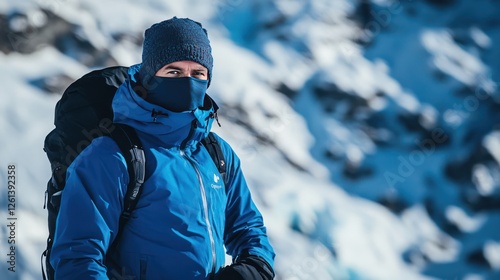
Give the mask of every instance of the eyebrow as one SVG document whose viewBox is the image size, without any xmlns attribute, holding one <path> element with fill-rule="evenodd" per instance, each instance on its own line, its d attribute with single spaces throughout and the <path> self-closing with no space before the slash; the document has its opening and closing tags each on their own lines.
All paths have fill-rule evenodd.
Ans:
<svg viewBox="0 0 500 280">
<path fill-rule="evenodd" d="M 182 68 L 175 66 L 166 66 L 164 69 L 166 70 L 167 69 L 182 70 L 184 70 Z"/>
<path fill-rule="evenodd" d="M 163 69 L 165 70 L 169 69 L 173 70 L 177 70 L 181 71 L 185 70 L 183 68 L 176 66 L 167 66 Z M 205 71 L 209 72 L 208 71 L 206 68 L 203 67 L 199 67 L 197 68 L 193 68 L 192 71 Z"/>
</svg>

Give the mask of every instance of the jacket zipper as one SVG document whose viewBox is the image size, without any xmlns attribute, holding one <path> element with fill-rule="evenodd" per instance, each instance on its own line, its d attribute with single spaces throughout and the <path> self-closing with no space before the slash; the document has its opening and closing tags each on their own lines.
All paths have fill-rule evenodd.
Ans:
<svg viewBox="0 0 500 280">
<path fill-rule="evenodd" d="M 180 150 L 181 155 L 189 162 L 194 169 L 196 173 L 199 183 L 202 200 L 203 207 L 205 219 L 211 247 L 212 259 L 212 269 L 210 273 L 213 275 L 215 273 L 216 263 L 216 256 L 215 241 L 213 235 L 213 231 L 212 226 L 209 219 L 209 215 L 206 191 L 202 178 L 201 174 L 199 170 L 196 166 L 194 162 L 185 154 L 184 150 L 188 140 L 190 139 L 196 127 L 196 119 L 192 123 L 190 131 L 188 135 L 185 140 L 181 143 Z"/>
<path fill-rule="evenodd" d="M 212 255 L 212 267 L 211 274 L 215 273 L 216 263 L 216 258 L 215 241 L 213 235 L 213 231 L 212 226 L 209 219 L 209 215 L 207 199 L 205 186 L 203 182 L 201 174 L 198 168 L 196 167 L 194 162 L 185 154 L 183 150 L 181 150 L 181 155 L 191 164 L 195 171 L 199 182 L 202 201 L 205 219 L 206 224 L 210 242 Z"/>
<path fill-rule="evenodd" d="M 191 124 L 191 127 L 187 137 L 183 140 L 180 146 L 180 150 L 183 151 L 185 148 L 187 144 L 187 143 L 192 136 L 196 127 L 197 120 L 193 120 Z"/>
</svg>

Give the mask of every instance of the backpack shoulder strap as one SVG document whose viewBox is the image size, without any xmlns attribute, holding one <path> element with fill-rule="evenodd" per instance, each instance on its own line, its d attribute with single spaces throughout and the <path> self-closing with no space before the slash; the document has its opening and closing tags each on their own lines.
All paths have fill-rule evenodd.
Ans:
<svg viewBox="0 0 500 280">
<path fill-rule="evenodd" d="M 114 124 L 110 128 L 102 126 L 100 127 L 106 135 L 110 137 L 115 141 L 124 157 L 125 158 L 129 175 L 129 182 L 124 200 L 124 209 L 120 217 L 119 224 L 119 229 L 115 239 L 108 249 L 108 252 L 113 252 L 117 245 L 124 227 L 130 218 L 140 196 L 142 190 L 142 186 L 145 180 L 145 157 L 143 147 L 135 129 L 129 126 L 122 124 Z M 50 248 L 52 244 L 53 237 L 49 236 L 47 249 L 43 252 L 41 257 L 42 267 L 42 275 L 44 280 L 49 279 L 53 279 L 54 271 L 49 263 L 50 253 Z M 43 259 L 46 258 L 46 271 L 44 270 Z"/>
<path fill-rule="evenodd" d="M 226 164 L 224 155 L 220 146 L 220 143 L 218 142 L 216 137 L 213 132 L 210 132 L 206 138 L 205 138 L 201 141 L 209 153 L 212 159 L 217 167 L 219 172 L 222 176 L 225 183 L 226 183 L 226 177 L 227 179 L 226 170 Z"/>
<path fill-rule="evenodd" d="M 114 244 L 112 246 L 119 240 L 119 236 L 130 217 L 136 205 L 142 191 L 142 186 L 145 180 L 145 157 L 143 148 L 139 138 L 138 139 L 137 132 L 132 127 L 122 124 L 114 124 L 112 130 L 108 132 L 110 137 L 116 142 L 122 153 L 126 161 L 129 175 L 129 182 L 124 200 L 124 208 L 120 218 L 118 236 L 116 236 Z"/>
</svg>

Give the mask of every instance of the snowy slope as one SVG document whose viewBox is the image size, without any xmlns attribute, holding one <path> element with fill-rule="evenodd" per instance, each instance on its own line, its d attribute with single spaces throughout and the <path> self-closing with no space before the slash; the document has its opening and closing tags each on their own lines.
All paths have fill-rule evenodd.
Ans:
<svg viewBox="0 0 500 280">
<path fill-rule="evenodd" d="M 0 115 L 0 158 L 1 174 L 0 221 L 7 222 L 6 165 L 15 164 L 17 169 L 17 268 L 15 273 L 7 271 L 7 227 L 0 229 L 0 279 L 40 279 L 39 256 L 43 250 L 46 236 L 46 214 L 43 208 L 45 184 L 51 173 L 43 149 L 43 138 L 52 128 L 54 106 L 65 86 L 90 70 L 107 65 L 128 65 L 140 62 L 142 31 L 152 24 L 175 15 L 200 20 L 208 30 L 214 51 L 214 79 L 209 91 L 222 108 L 220 114 L 221 126 L 213 129 L 231 143 L 241 158 L 254 197 L 263 212 L 271 240 L 277 252 L 276 265 L 277 279 L 500 279 L 500 131 L 500 95 L 496 84 L 499 80 L 500 5 L 499 1 L 389 1 L 320 0 L 198 1 L 169 2 L 157 0 L 135 1 L 10 0 L 0 3 Z"/>
</svg>

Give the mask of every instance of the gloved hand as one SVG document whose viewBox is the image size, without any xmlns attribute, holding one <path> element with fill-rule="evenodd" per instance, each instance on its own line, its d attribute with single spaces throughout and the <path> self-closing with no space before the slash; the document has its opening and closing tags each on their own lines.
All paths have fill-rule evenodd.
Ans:
<svg viewBox="0 0 500 280">
<path fill-rule="evenodd" d="M 218 280 L 270 280 L 274 278 L 274 272 L 271 266 L 264 260 L 260 257 L 251 255 L 244 255 L 237 258 L 236 262 L 232 264 L 221 269 L 216 275 L 215 279 Z"/>
</svg>

